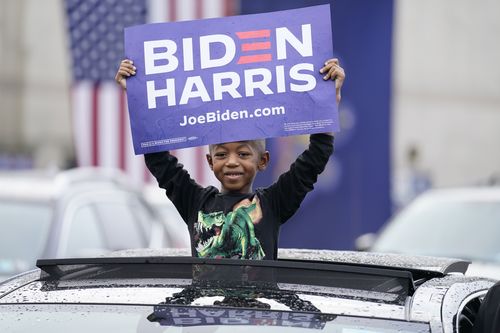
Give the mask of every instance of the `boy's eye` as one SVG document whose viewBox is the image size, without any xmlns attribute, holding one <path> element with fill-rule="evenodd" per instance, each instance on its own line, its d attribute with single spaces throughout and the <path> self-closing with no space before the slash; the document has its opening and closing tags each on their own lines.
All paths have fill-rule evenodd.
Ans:
<svg viewBox="0 0 500 333">
<path fill-rule="evenodd" d="M 239 152 L 239 156 L 243 158 L 248 157 L 252 154 L 248 152 Z"/>
<path fill-rule="evenodd" d="M 224 158 L 225 158 L 227 154 L 223 152 L 219 152 L 214 154 L 215 158 L 219 159 Z"/>
</svg>

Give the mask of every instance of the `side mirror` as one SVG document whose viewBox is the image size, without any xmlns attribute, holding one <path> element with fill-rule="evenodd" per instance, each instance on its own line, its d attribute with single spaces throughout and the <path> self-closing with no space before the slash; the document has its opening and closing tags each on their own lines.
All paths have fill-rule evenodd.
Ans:
<svg viewBox="0 0 500 333">
<path fill-rule="evenodd" d="M 361 251 L 365 252 L 370 250 L 374 244 L 377 237 L 375 233 L 365 233 L 367 234 L 363 234 L 355 239 L 355 250 L 357 251 Z"/>
</svg>

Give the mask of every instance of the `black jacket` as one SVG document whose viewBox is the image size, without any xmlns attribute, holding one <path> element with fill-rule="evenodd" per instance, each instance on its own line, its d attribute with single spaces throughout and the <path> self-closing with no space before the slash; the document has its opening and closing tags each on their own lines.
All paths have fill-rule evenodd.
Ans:
<svg viewBox="0 0 500 333">
<path fill-rule="evenodd" d="M 281 175 L 277 181 L 269 187 L 261 188 L 250 194 L 221 194 L 217 188 L 211 186 L 204 188 L 195 182 L 175 157 L 167 152 L 145 154 L 146 165 L 157 180 L 160 187 L 166 190 L 166 194 L 173 203 L 186 223 L 190 234 L 192 255 L 198 257 L 260 259 L 275 259 L 277 255 L 279 228 L 295 213 L 308 192 L 312 190 L 318 176 L 324 169 L 333 151 L 333 137 L 325 134 L 312 134 L 310 138 L 310 145 L 296 160 L 291 166 L 290 170 Z"/>
</svg>

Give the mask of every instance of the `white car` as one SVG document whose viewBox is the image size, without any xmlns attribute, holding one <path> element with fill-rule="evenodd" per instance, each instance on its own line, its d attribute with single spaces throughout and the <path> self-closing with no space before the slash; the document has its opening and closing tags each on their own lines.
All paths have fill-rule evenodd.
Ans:
<svg viewBox="0 0 500 333">
<path fill-rule="evenodd" d="M 171 201 L 170 201 L 166 195 L 165 190 L 160 188 L 156 185 L 148 185 L 143 188 L 143 192 L 145 200 L 156 209 L 167 226 L 174 242 L 175 242 L 175 248 L 190 248 L 190 236 L 186 224 Z"/>
<path fill-rule="evenodd" d="M 95 168 L 82 168 L 51 174 L 32 172 L 4 172 L 0 174 L 0 280 L 35 266 L 36 259 L 43 258 L 77 257 L 98 255 L 125 248 L 151 248 L 178 247 L 173 236 L 162 222 L 157 212 L 145 201 L 141 192 L 130 186 L 124 175 L 115 170 Z"/>
<path fill-rule="evenodd" d="M 472 262 L 466 274 L 472 276 L 484 276 L 499 280 L 500 276 L 500 187 L 475 187 L 470 188 L 436 189 L 428 191 L 421 195 L 401 211 L 384 226 L 378 235 L 370 234 L 364 235 L 358 238 L 356 247 L 360 250 L 368 250 L 372 251 L 450 257 L 466 259 Z"/>
</svg>

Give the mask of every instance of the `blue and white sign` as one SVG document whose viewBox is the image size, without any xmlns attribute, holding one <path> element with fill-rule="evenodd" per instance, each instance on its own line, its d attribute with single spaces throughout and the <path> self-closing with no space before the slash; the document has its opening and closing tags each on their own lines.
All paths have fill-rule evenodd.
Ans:
<svg viewBox="0 0 500 333">
<path fill-rule="evenodd" d="M 125 29 L 125 57 L 133 60 L 138 73 L 127 81 L 128 103 L 135 153 L 140 154 L 224 142 L 334 131 L 339 131 L 334 84 L 323 80 L 319 71 L 333 54 L 329 4 L 293 10 L 202 20 L 141 25 Z"/>
</svg>

